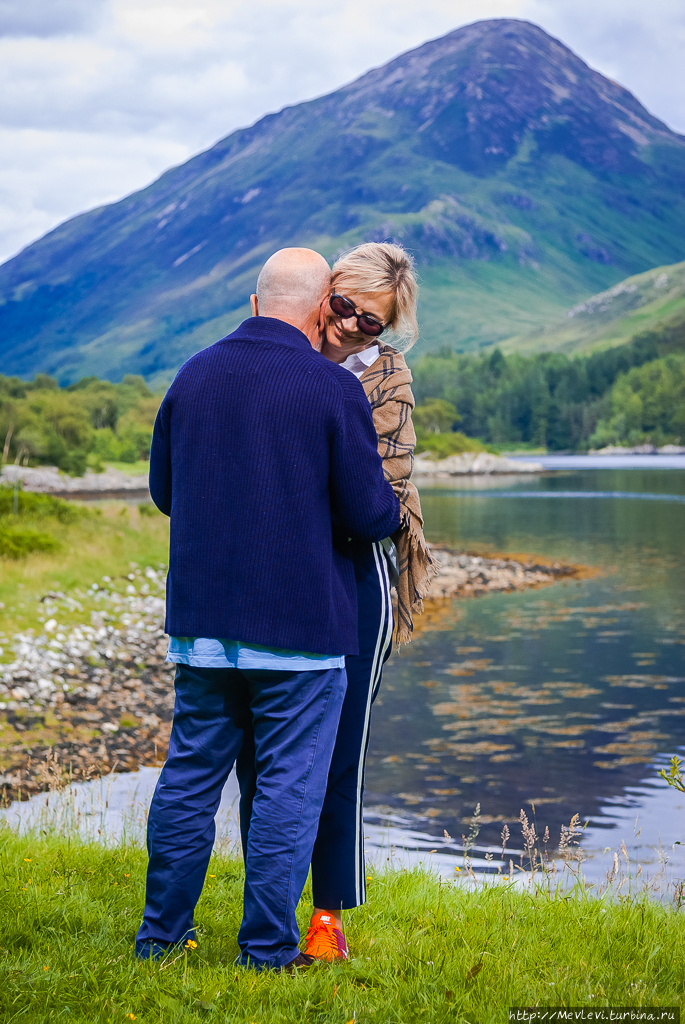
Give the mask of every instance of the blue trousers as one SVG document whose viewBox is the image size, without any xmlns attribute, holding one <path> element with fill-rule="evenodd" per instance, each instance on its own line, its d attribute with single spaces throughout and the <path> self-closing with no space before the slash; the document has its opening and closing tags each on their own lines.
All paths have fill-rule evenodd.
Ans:
<svg viewBox="0 0 685 1024">
<path fill-rule="evenodd" d="M 359 655 L 346 657 L 347 687 L 326 787 L 326 792 L 312 856 L 313 905 L 323 909 L 349 909 L 364 903 L 366 899 L 363 817 L 364 776 L 372 706 L 380 687 L 382 668 L 391 652 L 393 621 L 388 564 L 381 544 L 356 542 L 354 550 L 354 559 L 358 598 Z M 236 765 L 241 794 L 240 808 L 241 830 L 244 854 L 247 849 L 256 780 L 254 753 L 251 736 L 248 731 Z"/>
<path fill-rule="evenodd" d="M 241 963 L 261 968 L 283 966 L 296 956 L 300 938 L 295 913 L 309 870 L 346 683 L 344 668 L 305 672 L 179 667 L 175 675 L 176 701 L 168 758 L 163 768 L 150 807 L 147 836 L 149 859 L 144 918 L 136 939 L 136 953 L 144 957 L 150 943 L 166 946 L 194 938 L 193 914 L 203 886 L 215 836 L 214 820 L 224 785 L 247 733 L 254 750 L 255 792 L 247 835 L 243 917 L 238 937 Z"/>
</svg>

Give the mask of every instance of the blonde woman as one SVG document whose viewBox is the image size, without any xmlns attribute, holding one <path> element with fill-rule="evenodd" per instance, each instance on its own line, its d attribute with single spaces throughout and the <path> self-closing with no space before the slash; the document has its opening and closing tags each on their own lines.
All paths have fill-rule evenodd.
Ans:
<svg viewBox="0 0 685 1024">
<path fill-rule="evenodd" d="M 306 953 L 323 960 L 347 959 L 348 954 L 340 913 L 366 902 L 362 805 L 371 708 L 379 689 L 383 666 L 391 651 L 393 620 L 390 586 L 397 586 L 397 644 L 410 641 L 413 612 L 419 612 L 435 568 L 425 544 L 418 492 L 410 480 L 416 439 L 410 417 L 415 402 L 410 388 L 412 377 L 400 349 L 383 343 L 382 334 L 391 330 L 395 342 L 406 352 L 418 337 L 416 310 L 418 291 L 412 259 L 402 247 L 387 243 L 364 243 L 341 257 L 334 265 L 323 333 L 322 354 L 357 375 L 371 404 L 385 476 L 393 486 L 401 505 L 401 529 L 391 538 L 379 543 L 353 542 L 359 613 L 359 655 L 345 657 L 348 685 L 331 766 L 327 791 L 312 859 L 314 912 L 306 941 Z"/>
</svg>

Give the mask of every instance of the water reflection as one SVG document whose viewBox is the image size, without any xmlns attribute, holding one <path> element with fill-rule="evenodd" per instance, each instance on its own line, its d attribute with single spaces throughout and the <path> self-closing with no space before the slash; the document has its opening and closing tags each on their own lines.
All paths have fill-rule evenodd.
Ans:
<svg viewBox="0 0 685 1024">
<path fill-rule="evenodd" d="M 536 500 L 508 497 L 496 490 L 485 494 L 437 485 L 421 492 L 429 539 L 471 550 L 521 552 L 595 566 L 602 572 L 592 579 L 557 584 L 538 592 L 495 595 L 453 603 L 433 612 L 434 624 L 390 662 L 374 719 L 367 781 L 370 803 L 396 808 L 433 834 L 465 832 L 477 801 L 483 806 L 481 840 L 496 846 L 504 822 L 513 830 L 521 808 L 555 836 L 577 811 L 597 842 L 599 830 L 626 823 L 615 811 L 624 806 L 634 818 L 641 806 L 659 792 L 662 842 L 667 845 L 681 839 L 681 817 L 667 811 L 677 803 L 677 795 L 645 783 L 685 741 L 685 605 L 682 503 L 599 496 L 591 501 L 556 494 L 563 492 L 616 491 L 685 496 L 685 473 L 638 469 L 576 472 L 525 480 L 517 490 L 535 490 Z M 652 816 L 640 843 L 658 843 L 658 827 Z"/>
</svg>

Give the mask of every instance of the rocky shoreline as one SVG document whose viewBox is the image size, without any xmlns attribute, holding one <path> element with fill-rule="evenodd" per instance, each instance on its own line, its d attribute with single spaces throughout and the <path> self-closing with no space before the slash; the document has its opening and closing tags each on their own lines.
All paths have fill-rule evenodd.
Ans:
<svg viewBox="0 0 685 1024">
<path fill-rule="evenodd" d="M 40 597 L 45 619 L 40 632 L 28 630 L 4 641 L 14 660 L 0 664 L 0 805 L 26 798 L 69 779 L 78 781 L 114 771 L 132 771 L 143 765 L 160 764 L 166 755 L 174 703 L 172 666 L 165 663 L 164 604 L 165 573 L 149 567 L 132 572 L 121 582 L 106 577 L 75 597 L 52 591 Z M 580 574 L 578 567 L 460 553 L 436 546 L 432 549 L 441 566 L 428 605 L 452 598 L 537 587 Z"/>
<path fill-rule="evenodd" d="M 431 550 L 440 564 L 439 574 L 432 582 L 430 599 L 435 600 L 463 596 L 473 596 L 489 592 L 509 591 L 549 585 L 559 579 L 579 577 L 581 571 L 579 567 L 555 563 L 549 564 L 516 560 L 504 557 L 485 557 L 456 552 L 431 544 Z"/>
<path fill-rule="evenodd" d="M 421 478 L 447 478 L 451 476 L 506 474 L 529 474 L 546 472 L 544 466 L 538 462 L 521 461 L 485 452 L 468 452 L 437 460 L 428 453 L 423 453 L 415 457 L 413 476 L 420 486 Z"/>
<path fill-rule="evenodd" d="M 673 444 L 668 444 L 660 447 L 656 447 L 650 444 L 646 444 L 633 447 L 628 447 L 617 445 L 610 445 L 600 449 L 589 449 L 588 455 L 595 455 L 606 456 L 625 455 L 655 454 L 664 455 L 680 455 L 685 454 L 685 446 Z"/>
<path fill-rule="evenodd" d="M 131 496 L 145 497 L 149 494 L 147 474 L 126 474 L 119 470 L 110 468 L 101 473 L 94 473 L 89 469 L 83 477 L 72 477 L 59 471 L 55 466 L 44 466 L 35 468 L 5 465 L 0 472 L 0 484 L 9 485 L 20 483 L 24 490 L 39 493 L 45 493 L 72 498 L 102 496 L 110 497 Z"/>
<path fill-rule="evenodd" d="M 41 634 L 31 629 L 15 635 L 8 644 L 14 656 L 12 662 L 0 664 L 0 710 L 7 723 L 2 734 L 0 781 L 0 803 L 26 798 L 63 780 L 65 775 L 76 781 L 113 771 L 132 771 L 144 764 L 157 764 L 166 754 L 174 701 L 171 666 L 165 664 L 166 638 L 163 631 L 165 575 L 150 568 L 129 575 L 130 582 L 104 580 L 76 598 L 52 591 L 40 598 L 46 618 Z M 14 730 L 13 743 L 6 743 L 8 726 Z M 64 623 L 75 616 L 87 621 L 68 624 Z"/>
<path fill-rule="evenodd" d="M 144 497 L 149 495 L 147 474 L 128 474 L 109 467 L 105 472 L 97 473 L 88 470 L 83 477 L 73 477 L 61 472 L 55 466 L 25 467 L 6 465 L 0 471 L 0 484 L 9 485 L 21 484 L 23 490 L 73 498 L 114 497 Z M 441 478 L 458 475 L 525 474 L 543 472 L 544 468 L 540 463 L 515 460 L 485 452 L 460 454 L 439 461 L 424 453 L 415 458 L 414 474 L 420 483 L 422 478 Z"/>
</svg>

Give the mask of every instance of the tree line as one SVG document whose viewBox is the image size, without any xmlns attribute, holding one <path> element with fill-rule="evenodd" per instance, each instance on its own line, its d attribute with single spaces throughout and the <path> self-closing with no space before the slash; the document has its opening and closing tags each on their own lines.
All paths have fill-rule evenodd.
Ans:
<svg viewBox="0 0 685 1024">
<path fill-rule="evenodd" d="M 55 379 L 41 372 L 30 382 L 0 375 L 0 444 L 2 448 L 2 463 L 54 465 L 72 475 L 83 475 L 88 465 L 98 472 L 105 462 L 133 463 L 148 458 L 154 419 L 162 397 L 152 395 L 141 376 L 127 375 L 117 384 L 89 376 L 67 387 L 60 387 Z"/>
<path fill-rule="evenodd" d="M 493 445 L 527 445 L 554 450 L 585 450 L 612 444 L 636 445 L 643 443 L 661 444 L 685 442 L 685 316 L 678 321 L 638 335 L 626 344 L 575 358 L 551 351 L 526 357 L 518 354 L 504 355 L 499 349 L 475 357 L 446 350 L 419 358 L 412 367 L 417 408 L 415 415 L 421 448 L 448 454 L 447 432 Z M 455 437 L 454 451 L 465 450 L 462 441 Z"/>
<path fill-rule="evenodd" d="M 413 365 L 418 451 L 432 451 L 441 456 L 493 446 L 531 446 L 554 450 L 585 450 L 618 443 L 623 445 L 685 443 L 685 315 L 657 329 L 640 334 L 627 344 L 573 359 L 563 354 L 505 355 L 499 350 L 474 356 L 447 350 L 421 357 Z M 0 428 L 1 462 L 28 465 L 50 464 L 73 475 L 82 475 L 88 466 L 97 471 L 109 462 L 131 463 L 148 458 L 154 420 L 162 396 L 152 394 L 141 376 L 127 375 L 117 384 L 91 376 L 64 387 L 47 374 L 38 373 L 32 382 L 0 375 Z"/>
</svg>

